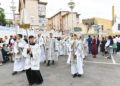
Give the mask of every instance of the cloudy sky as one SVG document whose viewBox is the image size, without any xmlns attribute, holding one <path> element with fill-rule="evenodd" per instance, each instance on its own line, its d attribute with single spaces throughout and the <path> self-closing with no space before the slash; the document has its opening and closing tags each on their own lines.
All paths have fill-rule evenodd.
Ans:
<svg viewBox="0 0 120 86">
<path fill-rule="evenodd" d="M 95 17 L 99 17 L 109 19 L 113 18 L 112 17 L 112 5 L 115 5 L 117 10 L 118 8 L 118 2 L 120 5 L 120 0 L 73 0 L 76 4 L 74 10 L 75 11 L 76 11 L 81 14 L 80 18 L 84 19 L 83 18 Z M 47 9 L 47 17 L 49 17 L 53 15 L 57 12 L 61 10 L 65 10 L 66 11 L 70 10 L 67 4 L 70 0 L 42 0 L 40 1 L 44 1 L 48 2 Z M 10 9 L 11 0 L 0 0 L 1 4 L 1 8 L 2 6 L 5 10 L 5 12 L 7 16 L 7 18 L 11 18 L 12 13 Z M 16 2 L 16 6 L 18 6 L 18 0 L 13 0 Z"/>
</svg>

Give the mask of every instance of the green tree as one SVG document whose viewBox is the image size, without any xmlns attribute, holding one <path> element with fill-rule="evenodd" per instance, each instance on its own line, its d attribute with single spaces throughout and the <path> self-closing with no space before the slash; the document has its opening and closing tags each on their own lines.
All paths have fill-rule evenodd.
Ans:
<svg viewBox="0 0 120 86">
<path fill-rule="evenodd" d="M 13 21 L 11 20 L 6 20 L 6 25 L 10 27 L 12 24 L 13 26 Z"/>
<path fill-rule="evenodd" d="M 5 26 L 6 24 L 5 16 L 4 9 L 2 8 L 0 8 L 0 25 Z"/>
</svg>

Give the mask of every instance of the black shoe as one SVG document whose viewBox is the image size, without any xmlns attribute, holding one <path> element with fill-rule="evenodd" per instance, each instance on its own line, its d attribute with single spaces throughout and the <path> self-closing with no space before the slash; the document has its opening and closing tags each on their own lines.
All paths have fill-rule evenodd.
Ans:
<svg viewBox="0 0 120 86">
<path fill-rule="evenodd" d="M 17 73 L 18 72 L 13 72 L 12 75 L 16 75 Z"/>
<path fill-rule="evenodd" d="M 48 60 L 47 66 L 50 66 L 50 60 Z"/>
<path fill-rule="evenodd" d="M 54 66 L 55 63 L 53 59 L 52 63 Z"/>
<path fill-rule="evenodd" d="M 44 61 L 44 65 L 46 62 L 47 61 Z"/>
<path fill-rule="evenodd" d="M 2 62 L 3 64 L 7 62 L 5 61 Z"/>
<path fill-rule="evenodd" d="M 9 61 L 12 63 L 14 63 L 14 61 Z"/>
<path fill-rule="evenodd" d="M 50 64 L 47 64 L 47 66 L 50 66 Z"/>
<path fill-rule="evenodd" d="M 107 59 L 111 59 L 111 57 L 107 57 Z"/>
<path fill-rule="evenodd" d="M 24 70 L 20 72 L 25 72 L 27 70 Z"/>
<path fill-rule="evenodd" d="M 77 77 L 77 74 L 75 74 L 74 73 L 73 78 Z"/>
<path fill-rule="evenodd" d="M 32 86 L 34 84 L 29 84 L 29 86 Z"/>
<path fill-rule="evenodd" d="M 44 82 L 42 80 L 41 82 L 35 83 L 36 85 L 40 85 Z"/>
<path fill-rule="evenodd" d="M 83 75 L 79 74 L 76 76 L 80 77 Z"/>
</svg>

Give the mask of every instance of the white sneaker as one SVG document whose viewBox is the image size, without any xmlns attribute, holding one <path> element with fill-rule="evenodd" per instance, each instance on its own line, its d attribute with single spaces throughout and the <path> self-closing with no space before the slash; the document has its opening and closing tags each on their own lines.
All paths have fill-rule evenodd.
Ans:
<svg viewBox="0 0 120 86">
<path fill-rule="evenodd" d="M 117 52 L 118 55 L 120 55 L 120 52 Z"/>
<path fill-rule="evenodd" d="M 105 57 L 106 60 L 108 57 Z"/>
<path fill-rule="evenodd" d="M 2 66 L 2 63 L 0 63 L 0 66 Z"/>
</svg>

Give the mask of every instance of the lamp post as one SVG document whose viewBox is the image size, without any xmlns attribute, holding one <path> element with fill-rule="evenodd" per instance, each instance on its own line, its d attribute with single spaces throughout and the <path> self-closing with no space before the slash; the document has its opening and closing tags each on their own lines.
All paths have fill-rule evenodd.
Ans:
<svg viewBox="0 0 120 86">
<path fill-rule="evenodd" d="M 30 21 L 31 25 L 30 23 L 31 26 L 31 29 L 33 29 L 34 21 L 34 16 L 32 16 L 30 17 L 31 23 Z"/>
<path fill-rule="evenodd" d="M 70 0 L 70 3 L 69 1 L 68 5 L 71 10 L 71 12 L 72 18 L 71 16 L 72 20 L 72 26 L 70 30 L 70 32 L 73 32 L 73 10 L 75 6 L 75 2 L 72 1 L 74 0 Z"/>
<path fill-rule="evenodd" d="M 11 6 L 10 7 L 13 13 L 13 27 L 15 27 L 15 14 L 16 8 L 14 0 L 11 1 Z M 17 36 L 17 28 L 15 28 L 15 33 Z"/>
<path fill-rule="evenodd" d="M 16 8 L 14 0 L 12 0 L 11 5 L 11 7 L 10 7 L 13 13 L 13 24 L 15 28 L 15 14 Z"/>
</svg>

